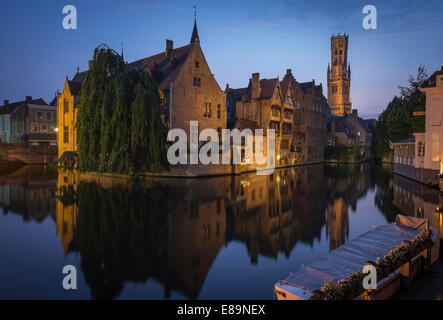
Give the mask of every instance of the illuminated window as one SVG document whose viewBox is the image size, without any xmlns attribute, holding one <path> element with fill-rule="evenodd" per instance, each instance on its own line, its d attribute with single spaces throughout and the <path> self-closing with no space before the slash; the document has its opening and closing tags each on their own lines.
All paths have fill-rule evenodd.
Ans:
<svg viewBox="0 0 443 320">
<path fill-rule="evenodd" d="M 47 124 L 43 123 L 42 125 L 41 123 L 41 131 L 42 133 L 46 133 L 48 132 L 48 128 Z"/>
<path fill-rule="evenodd" d="M 36 120 L 43 120 L 43 113 L 41 112 L 36 112 Z"/>
<path fill-rule="evenodd" d="M 39 132 L 39 127 L 37 123 L 32 123 L 31 126 L 31 132 L 34 133 L 35 133 Z"/>
<path fill-rule="evenodd" d="M 205 102 L 204 114 L 204 118 L 211 118 L 211 103 L 207 102 Z"/>
</svg>

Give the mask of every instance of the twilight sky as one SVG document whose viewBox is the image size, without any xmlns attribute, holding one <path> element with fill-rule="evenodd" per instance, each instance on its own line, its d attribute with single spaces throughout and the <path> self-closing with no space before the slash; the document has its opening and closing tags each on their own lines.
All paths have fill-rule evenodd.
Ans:
<svg viewBox="0 0 443 320">
<path fill-rule="evenodd" d="M 260 72 L 262 78 L 283 77 L 287 69 L 291 68 L 297 80 L 303 82 L 313 80 L 323 83 L 325 96 L 327 66 L 330 60 L 330 36 L 334 33 L 349 33 L 349 60 L 352 72 L 351 93 L 353 107 L 358 108 L 361 115 L 381 112 L 398 91 L 397 86 L 406 84 L 409 75 L 415 75 L 419 65 L 424 64 L 430 74 L 443 65 L 443 0 L 277 0 L 271 1 L 199 0 L 197 18 L 201 45 L 212 72 L 223 90 L 228 82 L 233 88 L 246 86 L 252 72 Z M 124 42 L 125 60 L 130 62 L 164 51 L 166 38 L 173 39 L 175 48 L 189 43 L 193 25 L 193 0 L 51 0 L 39 1 L 9 0 L 0 2 L 0 37 L 2 45 L 0 64 L 0 106 L 4 99 L 23 100 L 26 95 L 52 100 L 57 89 L 62 90 L 65 77 L 74 75 L 78 66 L 85 71 L 95 47 L 104 42 L 119 52 Z M 376 5 L 378 15 L 378 30 L 364 30 L 362 26 L 362 8 L 368 4 Z M 78 30 L 66 30 L 62 28 L 63 7 L 70 4 L 77 6 Z"/>
</svg>

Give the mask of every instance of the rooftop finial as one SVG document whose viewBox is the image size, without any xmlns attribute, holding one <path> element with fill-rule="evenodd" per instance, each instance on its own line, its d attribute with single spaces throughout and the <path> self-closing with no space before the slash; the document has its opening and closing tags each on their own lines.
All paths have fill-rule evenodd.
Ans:
<svg viewBox="0 0 443 320">
<path fill-rule="evenodd" d="M 197 28 L 196 19 L 196 15 L 197 5 L 195 4 L 193 8 L 194 8 L 194 26 L 192 34 L 190 43 L 194 43 L 199 40 L 198 32 Z"/>
</svg>

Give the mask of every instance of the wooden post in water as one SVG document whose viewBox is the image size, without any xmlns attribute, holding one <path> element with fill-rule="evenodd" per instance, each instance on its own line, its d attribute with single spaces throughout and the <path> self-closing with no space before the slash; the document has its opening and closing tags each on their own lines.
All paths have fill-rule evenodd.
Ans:
<svg viewBox="0 0 443 320">
<path fill-rule="evenodd" d="M 400 268 L 401 280 L 401 284 L 404 289 L 409 290 L 411 289 L 412 283 L 412 262 L 410 259 L 407 263 L 403 264 Z M 406 240 L 402 242 L 402 246 L 408 247 L 411 243 L 412 242 Z"/>
</svg>

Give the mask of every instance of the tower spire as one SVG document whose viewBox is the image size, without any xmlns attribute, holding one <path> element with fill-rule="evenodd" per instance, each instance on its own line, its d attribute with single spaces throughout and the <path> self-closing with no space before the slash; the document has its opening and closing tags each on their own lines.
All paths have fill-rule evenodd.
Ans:
<svg viewBox="0 0 443 320">
<path fill-rule="evenodd" d="M 196 19 L 197 11 L 197 5 L 194 5 L 194 25 L 192 34 L 191 38 L 190 43 L 194 43 L 199 40 L 198 32 L 197 27 Z"/>
</svg>

